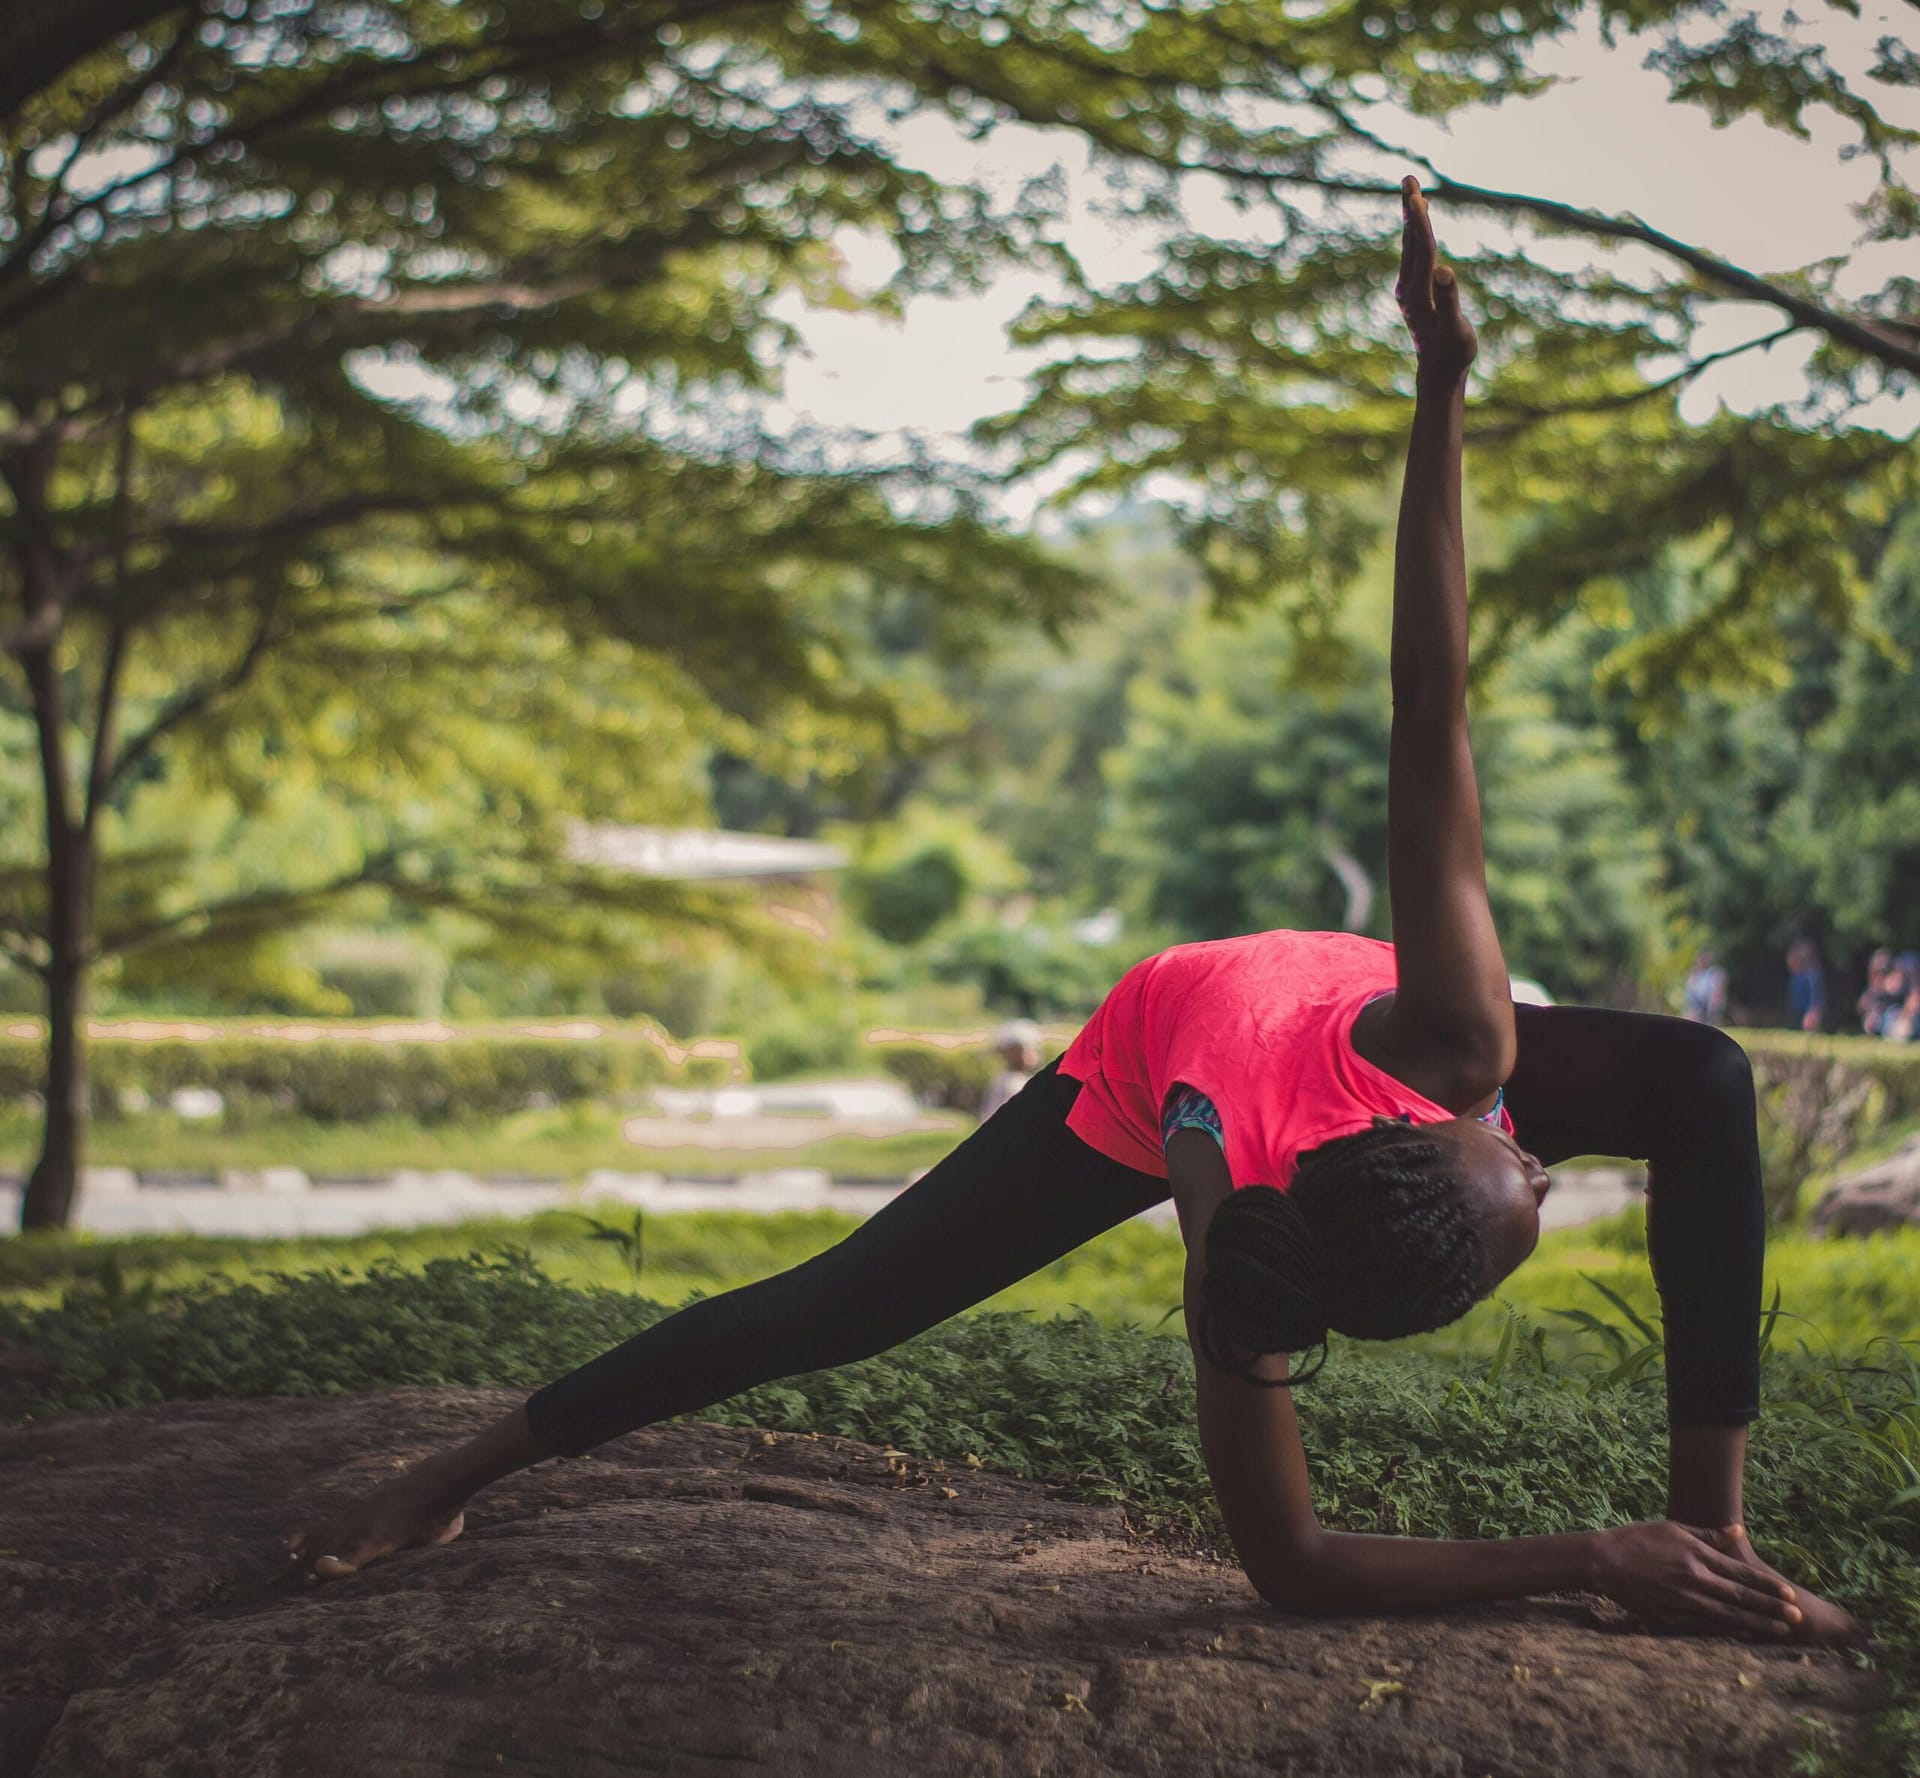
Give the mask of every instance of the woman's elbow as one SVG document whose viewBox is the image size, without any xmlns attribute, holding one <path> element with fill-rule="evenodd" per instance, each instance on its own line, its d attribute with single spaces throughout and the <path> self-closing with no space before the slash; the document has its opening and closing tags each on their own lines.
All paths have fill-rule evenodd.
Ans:
<svg viewBox="0 0 1920 1778">
<path fill-rule="evenodd" d="M 1310 1616 L 1327 1615 L 1341 1609 L 1333 1578 L 1328 1572 L 1318 1534 L 1262 1561 L 1243 1565 L 1249 1581 L 1266 1604 L 1292 1614 Z"/>
</svg>

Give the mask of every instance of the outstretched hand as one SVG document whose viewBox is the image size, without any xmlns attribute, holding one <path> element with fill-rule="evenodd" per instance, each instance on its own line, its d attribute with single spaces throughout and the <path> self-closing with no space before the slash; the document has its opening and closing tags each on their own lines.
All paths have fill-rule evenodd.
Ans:
<svg viewBox="0 0 1920 1778">
<path fill-rule="evenodd" d="M 1394 292 L 1415 344 L 1420 374 L 1463 379 L 1477 352 L 1477 334 L 1461 308 L 1459 285 L 1452 270 L 1440 262 L 1437 241 L 1425 200 L 1416 178 L 1409 174 L 1402 182 L 1403 230 L 1401 265 Z"/>
<path fill-rule="evenodd" d="M 1867 1628 L 1840 1608 L 1794 1585 L 1759 1558 L 1741 1526 L 1701 1528 L 1664 1520 L 1620 1526 L 1597 1534 L 1597 1588 L 1634 1613 L 1681 1629 L 1825 1645 L 1854 1645 L 1867 1639 Z"/>
<path fill-rule="evenodd" d="M 1870 1640 L 1870 1628 L 1847 1611 L 1801 1587 L 1793 1587 L 1793 1600 L 1801 1615 L 1789 1637 L 1792 1641 L 1827 1646 L 1858 1646 Z M 1693 1528 L 1693 1534 L 1711 1544 L 1714 1549 L 1784 1587 L 1792 1585 L 1758 1555 L 1743 1526 L 1735 1525 L 1723 1528 Z"/>
</svg>

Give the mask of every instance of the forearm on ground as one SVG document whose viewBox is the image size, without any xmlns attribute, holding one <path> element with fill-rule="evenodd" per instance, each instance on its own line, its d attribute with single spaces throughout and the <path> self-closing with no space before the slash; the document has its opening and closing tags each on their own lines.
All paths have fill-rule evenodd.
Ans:
<svg viewBox="0 0 1920 1778">
<path fill-rule="evenodd" d="M 1494 1601 L 1590 1586 L 1594 1569 L 1595 1533 L 1583 1532 L 1488 1540 L 1421 1539 L 1356 1533 L 1322 1532 L 1283 1575 L 1255 1585 L 1267 1600 L 1283 1608 L 1316 1613 L 1420 1610 Z"/>
</svg>

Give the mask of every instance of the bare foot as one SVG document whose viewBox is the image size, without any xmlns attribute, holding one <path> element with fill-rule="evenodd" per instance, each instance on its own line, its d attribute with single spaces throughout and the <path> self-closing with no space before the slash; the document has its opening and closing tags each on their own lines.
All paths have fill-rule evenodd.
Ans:
<svg viewBox="0 0 1920 1778">
<path fill-rule="evenodd" d="M 1846 1647 L 1864 1645 L 1871 1637 L 1870 1627 L 1843 1608 L 1819 1597 L 1803 1586 L 1788 1581 L 1794 1590 L 1793 1601 L 1801 1617 L 1784 1641 L 1805 1645 Z M 1736 1526 L 1702 1532 L 1714 1546 L 1777 1579 L 1786 1579 L 1759 1556 L 1743 1527 Z"/>
<path fill-rule="evenodd" d="M 404 1547 L 445 1544 L 460 1536 L 464 1526 L 464 1499 L 449 1492 L 445 1480 L 428 1464 L 418 1465 L 337 1513 L 284 1540 L 289 1552 L 289 1562 L 307 1564 L 310 1579 L 336 1579 L 356 1573 L 367 1564 Z"/>
</svg>

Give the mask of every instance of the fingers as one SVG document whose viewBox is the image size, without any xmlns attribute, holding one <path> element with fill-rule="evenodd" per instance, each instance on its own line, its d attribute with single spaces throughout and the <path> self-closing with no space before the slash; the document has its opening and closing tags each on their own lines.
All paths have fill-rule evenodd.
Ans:
<svg viewBox="0 0 1920 1778">
<path fill-rule="evenodd" d="M 1802 1620 L 1802 1611 L 1791 1599 L 1791 1590 L 1776 1580 L 1719 1553 L 1708 1545 L 1699 1549 L 1696 1574 L 1685 1590 L 1692 1598 L 1711 1600 L 1716 1619 L 1746 1632 L 1775 1637 L 1790 1633 Z"/>
<path fill-rule="evenodd" d="M 1406 241 L 1421 248 L 1429 255 L 1437 255 L 1437 241 L 1425 197 L 1415 176 L 1407 175 L 1401 182 Z"/>
<path fill-rule="evenodd" d="M 1795 1597 L 1795 1589 L 1783 1579 L 1751 1564 L 1726 1554 L 1711 1544 L 1704 1544 L 1699 1553 L 1699 1561 L 1716 1575 L 1741 1585 L 1764 1597 L 1791 1603 Z"/>
<path fill-rule="evenodd" d="M 1403 214 L 1402 258 L 1396 292 L 1403 306 L 1425 309 L 1433 302 L 1433 276 L 1437 254 L 1437 245 L 1417 181 L 1410 175 L 1402 184 Z"/>
<path fill-rule="evenodd" d="M 1732 1581 L 1710 1576 L 1703 1579 L 1685 1595 L 1710 1621 L 1727 1628 L 1776 1640 L 1789 1635 L 1799 1620 L 1798 1608 L 1782 1604 L 1770 1609 L 1761 1605 L 1753 1592 Z"/>
</svg>

